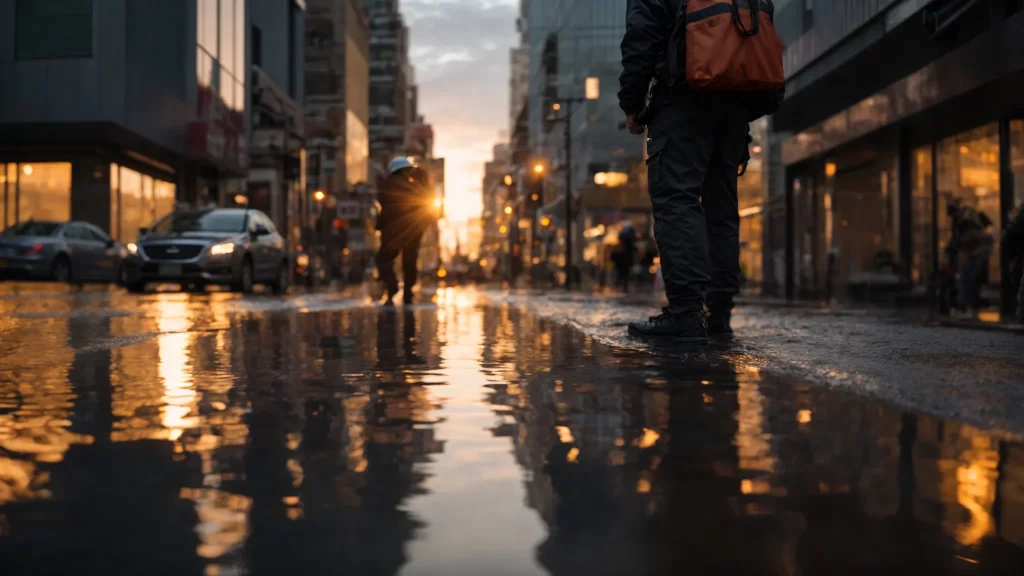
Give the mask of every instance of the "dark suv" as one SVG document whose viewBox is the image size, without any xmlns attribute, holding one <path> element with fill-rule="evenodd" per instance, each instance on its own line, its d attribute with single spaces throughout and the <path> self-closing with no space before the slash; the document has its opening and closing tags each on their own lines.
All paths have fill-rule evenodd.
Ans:
<svg viewBox="0 0 1024 576">
<path fill-rule="evenodd" d="M 143 292 L 149 283 L 178 283 L 185 287 L 202 289 L 211 284 L 228 286 L 235 291 L 249 293 L 257 283 L 269 286 L 277 293 L 287 292 L 290 279 L 290 267 L 284 241 L 266 215 L 256 210 L 229 208 L 214 208 L 172 212 L 160 220 L 150 229 L 142 231 L 139 241 L 127 245 L 129 256 L 126 262 L 126 287 L 132 292 Z"/>
</svg>

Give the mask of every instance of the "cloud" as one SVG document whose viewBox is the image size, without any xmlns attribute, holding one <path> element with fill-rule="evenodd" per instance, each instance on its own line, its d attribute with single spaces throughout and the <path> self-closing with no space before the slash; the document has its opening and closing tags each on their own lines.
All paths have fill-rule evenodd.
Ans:
<svg viewBox="0 0 1024 576">
<path fill-rule="evenodd" d="M 403 0 L 402 8 L 411 36 L 411 57 L 416 68 L 420 89 L 420 111 L 435 128 L 437 155 L 446 157 L 447 212 L 452 220 L 460 220 L 479 215 L 483 163 L 490 159 L 492 148 L 501 131 L 508 128 L 509 49 L 517 42 L 515 27 L 519 0 Z"/>
</svg>

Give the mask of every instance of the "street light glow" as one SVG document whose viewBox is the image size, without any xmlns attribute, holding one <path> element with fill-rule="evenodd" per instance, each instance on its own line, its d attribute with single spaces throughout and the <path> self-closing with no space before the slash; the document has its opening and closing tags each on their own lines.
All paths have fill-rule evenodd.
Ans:
<svg viewBox="0 0 1024 576">
<path fill-rule="evenodd" d="M 513 210 L 511 206 L 506 206 L 504 209 L 505 214 L 507 215 L 511 215 Z"/>
<path fill-rule="evenodd" d="M 559 111 L 561 107 L 560 103 L 557 103 L 557 102 L 553 104 L 552 109 L 555 111 Z"/>
<path fill-rule="evenodd" d="M 540 222 L 543 227 L 547 227 L 551 225 L 551 221 L 550 217 L 545 216 L 541 218 Z"/>
<path fill-rule="evenodd" d="M 318 202 L 322 202 L 325 200 L 326 196 L 325 192 L 322 190 L 316 190 L 313 194 L 313 198 Z"/>
<path fill-rule="evenodd" d="M 543 174 L 545 170 L 543 164 L 538 163 L 534 165 L 533 170 L 535 174 Z"/>
<path fill-rule="evenodd" d="M 512 176 L 507 174 L 504 177 L 504 184 L 507 186 L 511 186 L 513 182 Z"/>
</svg>

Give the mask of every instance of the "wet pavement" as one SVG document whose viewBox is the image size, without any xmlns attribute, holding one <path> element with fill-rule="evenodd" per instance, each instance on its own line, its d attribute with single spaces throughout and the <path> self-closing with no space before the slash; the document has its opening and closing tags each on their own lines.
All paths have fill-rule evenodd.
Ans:
<svg viewBox="0 0 1024 576">
<path fill-rule="evenodd" d="M 290 297 L 178 294 L 128 295 L 120 291 L 0 286 L 0 565 L 2 574 L 312 574 L 422 575 L 631 574 L 1024 574 L 1024 447 L 1013 429 L 944 418 L 940 410 L 877 400 L 798 375 L 760 348 L 756 323 L 747 326 L 751 342 L 694 351 L 654 349 L 601 336 L 617 331 L 618 317 L 563 317 L 468 290 L 441 290 L 435 303 L 391 311 L 379 309 L 357 293 Z"/>
</svg>

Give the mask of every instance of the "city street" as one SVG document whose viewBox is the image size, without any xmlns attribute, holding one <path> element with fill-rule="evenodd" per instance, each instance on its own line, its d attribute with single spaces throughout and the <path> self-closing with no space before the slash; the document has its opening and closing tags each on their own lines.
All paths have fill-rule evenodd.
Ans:
<svg viewBox="0 0 1024 576">
<path fill-rule="evenodd" d="M 0 283 L 0 563 L 4 574 L 382 574 L 436 575 L 757 574 L 1020 574 L 1024 561 L 1024 339 L 1014 334 L 939 328 L 867 316 L 744 307 L 736 317 L 738 340 L 702 348 L 645 345 L 624 336 L 624 323 L 652 311 L 605 297 L 450 288 L 438 290 L 434 302 L 383 310 L 361 291 L 289 295 L 161 292 L 136 297 L 118 289 Z"/>
</svg>

